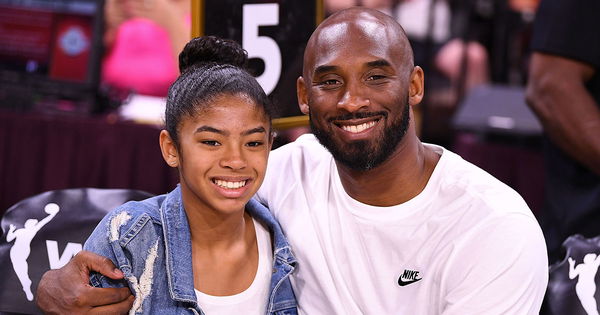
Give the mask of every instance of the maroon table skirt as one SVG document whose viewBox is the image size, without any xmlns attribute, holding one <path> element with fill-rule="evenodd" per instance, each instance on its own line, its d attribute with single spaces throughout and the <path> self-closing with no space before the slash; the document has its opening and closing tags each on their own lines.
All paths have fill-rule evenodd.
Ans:
<svg viewBox="0 0 600 315">
<path fill-rule="evenodd" d="M 117 121 L 108 117 L 75 117 L 5 112 L 0 112 L 0 215 L 16 202 L 44 191 L 67 188 L 91 187 L 102 188 L 126 188 L 143 190 L 155 194 L 165 193 L 174 188 L 178 180 L 177 172 L 166 165 L 161 156 L 158 139 L 160 130 L 158 127 Z"/>
</svg>

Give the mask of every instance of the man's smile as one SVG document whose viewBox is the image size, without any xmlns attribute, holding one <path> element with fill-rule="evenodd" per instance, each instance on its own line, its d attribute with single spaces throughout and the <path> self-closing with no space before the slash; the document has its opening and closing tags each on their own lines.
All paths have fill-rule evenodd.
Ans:
<svg viewBox="0 0 600 315">
<path fill-rule="evenodd" d="M 346 122 L 340 123 L 336 123 L 336 125 L 345 131 L 352 133 L 359 133 L 369 129 L 375 126 L 379 121 L 379 119 L 375 119 L 377 120 L 366 121 L 368 122 L 356 123 Z"/>
<path fill-rule="evenodd" d="M 329 119 L 330 122 L 339 128 L 348 133 L 353 134 L 357 134 L 367 132 L 372 129 L 381 122 L 383 118 L 387 117 L 387 113 L 383 112 L 362 112 L 358 113 L 348 114 Z"/>
</svg>

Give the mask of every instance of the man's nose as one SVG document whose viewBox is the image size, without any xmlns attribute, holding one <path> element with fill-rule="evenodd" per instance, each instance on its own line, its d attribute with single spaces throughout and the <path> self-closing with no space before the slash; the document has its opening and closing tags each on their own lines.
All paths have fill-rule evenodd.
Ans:
<svg viewBox="0 0 600 315">
<path fill-rule="evenodd" d="M 337 107 L 351 113 L 356 112 L 364 108 L 367 108 L 370 104 L 370 100 L 366 94 L 363 87 L 361 87 L 359 83 L 350 83 L 341 98 L 337 103 Z"/>
</svg>

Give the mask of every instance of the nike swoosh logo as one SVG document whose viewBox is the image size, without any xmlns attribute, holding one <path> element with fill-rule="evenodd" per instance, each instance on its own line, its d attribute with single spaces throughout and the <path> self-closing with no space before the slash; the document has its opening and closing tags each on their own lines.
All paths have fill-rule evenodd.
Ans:
<svg viewBox="0 0 600 315">
<path fill-rule="evenodd" d="M 401 286 L 405 286 L 416 282 L 422 279 L 422 278 L 410 280 L 405 281 L 400 277 L 398 280 L 398 285 Z"/>
</svg>

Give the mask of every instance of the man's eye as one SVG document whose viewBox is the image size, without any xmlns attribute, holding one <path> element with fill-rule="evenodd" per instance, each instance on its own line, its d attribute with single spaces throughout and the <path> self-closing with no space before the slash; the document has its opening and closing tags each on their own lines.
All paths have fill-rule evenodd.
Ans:
<svg viewBox="0 0 600 315">
<path fill-rule="evenodd" d="M 372 75 L 367 78 L 367 81 L 372 81 L 384 79 L 387 78 L 383 75 Z"/>
<path fill-rule="evenodd" d="M 247 146 L 252 147 L 257 147 L 263 145 L 263 142 L 259 141 L 254 141 L 247 143 Z"/>
<path fill-rule="evenodd" d="M 340 84 L 341 84 L 339 80 L 333 79 L 329 79 L 318 82 L 318 85 L 328 87 L 336 86 Z"/>
<path fill-rule="evenodd" d="M 213 140 L 205 140 L 201 141 L 201 143 L 209 146 L 218 146 L 221 144 L 217 141 Z"/>
</svg>

